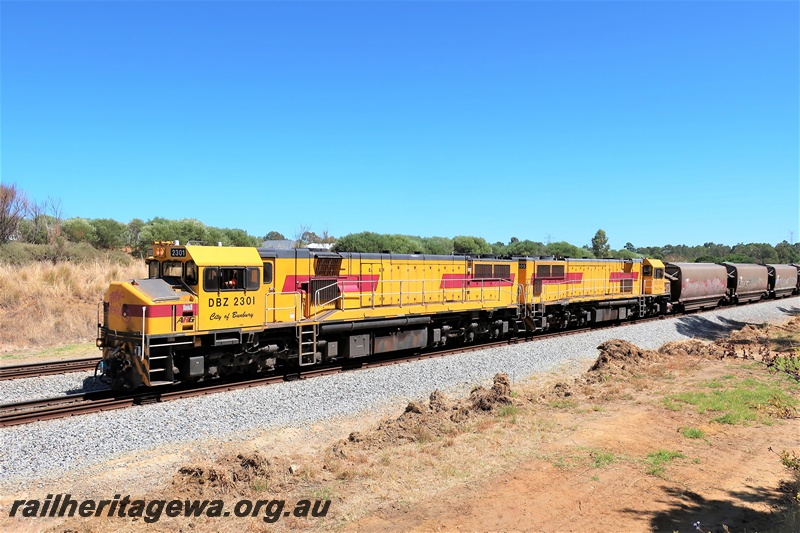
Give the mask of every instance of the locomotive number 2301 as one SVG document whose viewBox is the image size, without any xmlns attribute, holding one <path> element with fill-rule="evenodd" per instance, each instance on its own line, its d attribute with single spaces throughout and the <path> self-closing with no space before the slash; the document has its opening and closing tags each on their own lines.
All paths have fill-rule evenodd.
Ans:
<svg viewBox="0 0 800 533">
<path fill-rule="evenodd" d="M 171 257 L 186 257 L 186 249 L 180 248 L 173 248 L 170 253 Z"/>
<path fill-rule="evenodd" d="M 254 296 L 244 296 L 238 297 L 225 297 L 209 298 L 208 303 L 210 307 L 226 307 L 230 305 L 235 306 L 254 305 L 256 300 Z"/>
</svg>

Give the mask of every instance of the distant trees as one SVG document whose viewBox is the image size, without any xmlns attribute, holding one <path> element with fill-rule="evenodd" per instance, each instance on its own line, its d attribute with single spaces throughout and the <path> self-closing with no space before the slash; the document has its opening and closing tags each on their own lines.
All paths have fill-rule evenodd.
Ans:
<svg viewBox="0 0 800 533">
<path fill-rule="evenodd" d="M 709 242 L 697 246 L 675 245 L 668 244 L 660 247 L 642 247 L 636 248 L 636 252 L 641 255 L 661 259 L 666 261 L 685 262 L 734 262 L 757 263 L 787 263 L 800 262 L 800 243 L 790 244 L 784 241 L 775 246 L 765 243 L 753 243 L 745 244 L 741 243 L 731 246 Z"/>
<path fill-rule="evenodd" d="M 423 247 L 422 250 L 429 254 L 444 255 L 448 255 L 454 252 L 453 240 L 445 237 L 433 236 L 435 237 L 422 238 Z"/>
<path fill-rule="evenodd" d="M 599 258 L 603 258 L 607 257 L 610 248 L 608 244 L 608 239 L 604 230 L 599 229 L 591 240 L 591 248 L 593 253 L 595 257 Z"/>
<path fill-rule="evenodd" d="M 778 257 L 778 263 L 800 263 L 800 248 L 796 245 L 793 246 L 785 240 L 775 246 L 775 251 Z"/>
<path fill-rule="evenodd" d="M 551 255 L 559 257 L 569 257 L 574 258 L 593 257 L 593 253 L 589 251 L 564 241 L 547 244 L 546 249 L 547 255 Z"/>
<path fill-rule="evenodd" d="M 380 253 L 386 251 L 394 253 L 410 253 L 419 252 L 432 253 L 426 251 L 424 244 L 424 239 L 417 237 L 395 234 L 379 234 L 372 232 L 362 232 L 341 237 L 337 240 L 333 248 L 335 251 L 349 252 Z"/>
<path fill-rule="evenodd" d="M 456 251 L 455 239 L 457 239 L 461 249 L 474 249 L 491 250 L 491 246 L 483 239 L 463 236 L 452 239 L 444 237 L 423 237 L 394 234 L 379 234 L 372 232 L 361 232 L 340 237 L 336 242 L 333 249 L 342 252 L 380 253 L 386 251 L 394 253 L 418 253 L 444 255 L 448 255 Z M 478 253 L 476 252 L 458 252 L 462 253 Z"/>
<path fill-rule="evenodd" d="M 375 252 L 390 251 L 394 253 L 459 254 L 491 254 L 511 256 L 549 256 L 579 258 L 595 258 L 597 253 L 609 258 L 628 259 L 644 257 L 681 262 L 721 262 L 725 261 L 759 263 L 767 262 L 780 263 L 800 262 L 800 243 L 790 244 L 785 241 L 775 246 L 763 243 L 738 244 L 734 246 L 711 243 L 696 246 L 674 245 L 635 247 L 630 241 L 621 249 L 613 251 L 608 244 L 607 235 L 600 229 L 592 240 L 592 246 L 579 247 L 564 241 L 547 244 L 541 242 L 512 238 L 507 245 L 500 241 L 490 245 L 484 238 L 469 236 L 458 236 L 451 239 L 444 237 L 424 237 L 366 232 L 347 235 L 338 239 L 333 250 L 344 252 Z"/>
<path fill-rule="evenodd" d="M 138 242 L 135 247 L 140 251 L 153 241 L 177 240 L 182 243 L 195 242 L 213 245 L 219 242 L 224 246 L 257 246 L 261 244 L 261 239 L 249 235 L 243 230 L 237 229 L 210 227 L 195 219 L 189 219 L 173 220 L 157 217 L 142 224 Z"/>
<path fill-rule="evenodd" d="M 479 237 L 465 236 L 457 236 L 453 238 L 454 253 L 463 254 L 488 254 L 492 253 L 492 248 L 485 239 Z"/>
<path fill-rule="evenodd" d="M 19 224 L 28 213 L 29 203 L 25 193 L 14 184 L 6 185 L 0 183 L 0 242 L 5 242 L 16 237 Z"/>
<path fill-rule="evenodd" d="M 531 256 L 548 255 L 545 245 L 541 242 L 526 240 L 519 241 L 521 240 L 514 241 L 512 237 L 512 240 L 506 248 L 505 252 L 510 255 L 526 256 Z"/>
<path fill-rule="evenodd" d="M 127 246 L 133 250 L 139 248 L 141 241 L 141 236 L 145 223 L 142 219 L 134 218 L 128 223 L 127 234 Z"/>
<path fill-rule="evenodd" d="M 540 242 L 525 240 L 517 240 L 506 245 L 502 243 L 489 244 L 484 238 L 471 236 L 457 236 L 451 239 L 444 237 L 424 237 L 390 234 L 379 234 L 371 232 L 363 232 L 344 236 L 338 239 L 334 247 L 334 251 L 347 252 L 377 253 L 388 251 L 395 253 L 418 253 L 448 255 L 453 253 L 474 255 L 491 254 L 522 256 L 542 256 L 551 255 L 563 257 L 593 257 L 591 252 L 566 242 L 557 242 L 546 245 Z"/>
<path fill-rule="evenodd" d="M 115 249 L 124 246 L 127 240 L 126 233 L 128 229 L 127 225 L 112 219 L 104 218 L 90 221 L 90 223 L 94 229 L 94 234 L 95 238 L 92 244 L 97 247 L 103 249 Z"/>
<path fill-rule="evenodd" d="M 17 240 L 33 244 L 58 244 L 61 233 L 61 226 L 63 215 L 60 200 L 49 198 L 41 203 L 26 201 L 27 208 L 25 216 L 18 221 L 16 236 Z"/>
<path fill-rule="evenodd" d="M 591 244 L 580 247 L 564 241 L 545 244 L 512 236 L 507 244 L 499 241 L 491 244 L 479 236 L 425 237 L 367 232 L 355 233 L 336 239 L 325 229 L 319 235 L 308 226 L 302 224 L 295 234 L 295 246 L 306 246 L 312 243 L 335 243 L 334 250 L 345 252 L 369 252 L 418 253 L 442 255 L 457 254 L 491 254 L 509 256 L 550 256 L 579 258 L 606 257 L 628 259 L 647 257 L 669 261 L 696 262 L 800 263 L 800 243 L 791 244 L 785 240 L 774 246 L 767 243 L 739 243 L 732 246 L 710 242 L 695 246 L 675 245 L 636 247 L 629 241 L 621 250 L 611 250 L 605 230 L 599 229 L 591 240 Z M 174 220 L 158 217 L 145 221 L 136 217 L 126 224 L 109 218 L 91 219 L 79 217 L 64 219 L 60 201 L 49 198 L 42 204 L 30 201 L 23 190 L 13 184 L 0 184 L 0 244 L 13 240 L 25 243 L 49 245 L 54 252 L 49 257 L 60 257 L 67 242 L 84 243 L 100 249 L 123 249 L 140 256 L 152 241 L 178 240 L 182 243 L 197 242 L 227 246 L 259 246 L 263 240 L 286 240 L 282 232 L 270 231 L 262 238 L 253 237 L 241 229 L 211 227 L 195 219 Z"/>
<path fill-rule="evenodd" d="M 88 220 L 84 218 L 72 218 L 65 221 L 62 225 L 62 233 L 69 241 L 76 242 L 94 243 L 97 239 L 96 231 L 92 223 Z"/>
<path fill-rule="evenodd" d="M 283 234 L 276 231 L 270 231 L 264 236 L 262 240 L 266 241 L 267 240 L 285 240 L 286 238 Z"/>
<path fill-rule="evenodd" d="M 157 217 L 146 222 L 137 218 L 126 224 L 110 219 L 95 219 L 73 218 L 64 221 L 62 225 L 62 233 L 67 240 L 77 243 L 87 243 L 101 249 L 116 249 L 127 247 L 133 252 L 139 254 L 153 241 L 169 241 L 178 240 L 184 244 L 191 241 L 212 244 L 219 242 L 226 246 L 258 246 L 262 240 L 249 235 L 244 230 L 236 229 L 210 227 L 195 219 L 173 220 Z"/>
</svg>

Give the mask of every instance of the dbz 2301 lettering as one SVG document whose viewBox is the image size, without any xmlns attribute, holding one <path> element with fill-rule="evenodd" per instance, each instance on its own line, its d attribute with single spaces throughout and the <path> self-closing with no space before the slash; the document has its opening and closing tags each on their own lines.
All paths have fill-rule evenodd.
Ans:
<svg viewBox="0 0 800 533">
<path fill-rule="evenodd" d="M 209 298 L 208 303 L 208 307 L 220 307 L 237 306 L 254 305 L 257 299 L 253 296 L 236 296 L 234 297 L 223 297 Z"/>
</svg>

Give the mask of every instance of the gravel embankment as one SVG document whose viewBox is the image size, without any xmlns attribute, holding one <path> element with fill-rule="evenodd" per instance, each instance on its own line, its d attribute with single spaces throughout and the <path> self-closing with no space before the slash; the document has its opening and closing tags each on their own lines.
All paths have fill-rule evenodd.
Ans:
<svg viewBox="0 0 800 533">
<path fill-rule="evenodd" d="M 637 325 L 577 334 L 529 343 L 422 361 L 220 394 L 4 429 L 0 430 L 0 487 L 12 490 L 16 483 L 100 463 L 121 454 L 171 443 L 185 443 L 199 439 L 216 438 L 235 440 L 247 438 L 247 432 L 260 428 L 303 424 L 340 415 L 352 415 L 393 401 L 423 398 L 436 388 L 459 393 L 479 383 L 486 384 L 496 372 L 507 372 L 515 381 L 538 372 L 562 369 L 566 372 L 585 368 L 587 360 L 596 358 L 598 344 L 610 338 L 621 338 L 644 348 L 656 348 L 668 341 L 690 338 L 712 339 L 749 324 L 783 321 L 800 312 L 800 299 L 792 298 Z M 45 381 L 58 378 L 37 378 Z"/>
<path fill-rule="evenodd" d="M 100 390 L 105 390 L 109 388 L 106 384 L 94 379 L 94 371 L 89 372 L 76 372 L 72 373 L 31 378 L 11 380 L 0 382 L 0 404 L 4 404 L 53 397 L 70 394 L 85 393 Z"/>
</svg>

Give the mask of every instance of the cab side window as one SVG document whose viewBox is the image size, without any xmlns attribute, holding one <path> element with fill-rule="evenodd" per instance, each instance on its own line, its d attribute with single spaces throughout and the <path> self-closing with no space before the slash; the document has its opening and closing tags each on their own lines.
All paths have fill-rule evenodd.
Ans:
<svg viewBox="0 0 800 533">
<path fill-rule="evenodd" d="M 197 285 L 198 279 L 197 267 L 194 261 L 190 261 L 185 264 L 185 280 L 186 284 L 192 286 Z"/>
<path fill-rule="evenodd" d="M 225 290 L 242 290 L 244 287 L 244 268 L 220 268 L 220 272 L 221 288 Z"/>
<path fill-rule="evenodd" d="M 246 268 L 206 267 L 204 271 L 204 283 L 203 287 L 206 292 L 237 290 L 244 290 L 246 281 Z M 258 278 L 258 269 L 255 268 L 255 277 Z"/>
<path fill-rule="evenodd" d="M 653 272 L 653 269 L 651 265 L 644 265 L 642 271 L 643 276 L 651 276 Z"/>
<path fill-rule="evenodd" d="M 658 268 L 656 269 L 655 270 L 655 279 L 663 279 L 664 277 L 664 269 Z"/>
<path fill-rule="evenodd" d="M 273 279 L 273 264 L 269 262 L 263 262 L 263 283 L 266 285 L 272 283 Z"/>
<path fill-rule="evenodd" d="M 246 269 L 246 273 L 245 290 L 258 290 L 260 286 L 260 273 L 258 267 L 249 267 Z"/>
<path fill-rule="evenodd" d="M 206 267 L 204 270 L 204 290 L 207 292 L 212 292 L 220 290 L 219 281 L 219 268 Z"/>
</svg>

